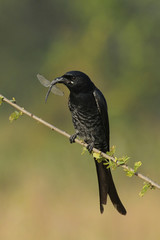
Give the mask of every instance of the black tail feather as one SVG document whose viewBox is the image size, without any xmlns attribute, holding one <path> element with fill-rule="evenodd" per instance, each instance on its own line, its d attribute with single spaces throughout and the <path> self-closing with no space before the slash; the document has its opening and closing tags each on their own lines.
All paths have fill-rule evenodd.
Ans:
<svg viewBox="0 0 160 240">
<path fill-rule="evenodd" d="M 96 167 L 98 180 L 99 188 L 100 206 L 100 211 L 102 214 L 104 210 L 103 205 L 106 205 L 107 201 L 107 195 L 109 195 L 112 202 L 114 206 L 118 211 L 120 213 L 123 215 L 126 215 L 126 210 L 123 205 L 119 197 L 116 189 L 114 184 L 110 169 L 107 169 L 105 165 L 103 165 L 103 162 L 99 163 L 95 160 Z"/>
</svg>

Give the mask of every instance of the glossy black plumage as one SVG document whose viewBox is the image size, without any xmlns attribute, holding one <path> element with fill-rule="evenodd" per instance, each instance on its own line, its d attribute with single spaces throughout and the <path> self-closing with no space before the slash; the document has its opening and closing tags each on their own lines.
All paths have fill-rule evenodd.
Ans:
<svg viewBox="0 0 160 240">
<path fill-rule="evenodd" d="M 56 79 L 52 82 L 52 86 L 57 83 L 62 83 L 66 85 L 70 91 L 69 102 L 68 102 L 71 113 L 74 126 L 76 133 L 71 137 L 70 141 L 73 142 L 77 136 L 81 137 L 88 145 L 88 150 L 91 152 L 94 147 L 104 152 L 109 151 L 109 124 L 107 106 L 106 100 L 101 92 L 93 83 L 86 74 L 78 71 L 70 71 L 65 74 L 61 77 Z M 107 204 L 107 195 L 109 195 L 112 202 L 115 207 L 121 214 L 125 215 L 126 211 L 118 196 L 112 177 L 110 169 L 107 169 L 103 162 L 99 163 L 95 160 L 96 169 L 98 178 L 99 189 L 100 205 L 100 210 L 102 214 L 104 210 L 103 205 Z"/>
</svg>

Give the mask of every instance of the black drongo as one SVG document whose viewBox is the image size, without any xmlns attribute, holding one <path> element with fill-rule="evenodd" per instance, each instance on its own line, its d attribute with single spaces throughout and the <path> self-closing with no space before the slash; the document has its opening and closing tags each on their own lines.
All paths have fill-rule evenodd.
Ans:
<svg viewBox="0 0 160 240">
<path fill-rule="evenodd" d="M 98 149 L 103 152 L 109 151 L 109 125 L 107 105 L 105 98 L 101 92 L 94 84 L 87 75 L 82 72 L 78 71 L 71 71 L 66 73 L 62 76 L 57 78 L 51 82 L 50 88 L 47 94 L 46 99 L 47 100 L 49 93 L 54 85 L 58 83 L 61 83 L 67 86 L 70 92 L 69 99 L 69 109 L 70 109 L 75 130 L 75 134 L 71 135 L 70 142 L 72 143 L 78 135 L 83 141 L 89 145 L 87 147 L 90 153 L 94 147 Z M 102 214 L 104 210 L 103 205 L 107 204 L 107 196 L 108 194 L 113 204 L 118 211 L 120 213 L 124 215 L 127 213 L 117 193 L 113 180 L 110 169 L 106 167 L 103 163 L 103 161 L 99 163 L 95 160 L 99 186 L 100 207 L 100 211 Z"/>
</svg>

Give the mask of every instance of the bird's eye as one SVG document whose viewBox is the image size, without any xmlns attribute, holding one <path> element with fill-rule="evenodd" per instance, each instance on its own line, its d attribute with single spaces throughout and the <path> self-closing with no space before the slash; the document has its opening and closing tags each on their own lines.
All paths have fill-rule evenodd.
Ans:
<svg viewBox="0 0 160 240">
<path fill-rule="evenodd" d="M 72 76 L 72 80 L 75 80 L 77 78 L 74 76 Z"/>
</svg>

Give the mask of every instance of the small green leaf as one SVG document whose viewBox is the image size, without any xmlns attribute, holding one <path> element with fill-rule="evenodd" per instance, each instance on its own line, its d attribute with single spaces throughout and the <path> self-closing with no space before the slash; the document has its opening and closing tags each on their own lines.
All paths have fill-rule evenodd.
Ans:
<svg viewBox="0 0 160 240">
<path fill-rule="evenodd" d="M 133 170 L 129 170 L 125 169 L 123 170 L 126 171 L 126 176 L 131 177 L 134 175 L 134 171 Z"/>
<path fill-rule="evenodd" d="M 143 197 L 145 193 L 146 193 L 149 188 L 151 188 L 152 190 L 153 186 L 149 183 L 144 182 L 144 185 L 140 193 L 139 194 L 140 197 Z"/>
<path fill-rule="evenodd" d="M 110 156 L 114 156 L 116 149 L 117 148 L 113 145 L 111 148 L 111 150 L 106 153 L 106 154 Z"/>
<path fill-rule="evenodd" d="M 83 147 L 82 150 L 81 155 L 85 154 L 87 152 L 87 148 L 85 147 Z"/>
<path fill-rule="evenodd" d="M 3 97 L 0 97 L 0 106 L 3 102 Z"/>
<path fill-rule="evenodd" d="M 102 162 L 102 160 L 107 160 L 101 156 L 101 152 L 97 153 L 93 152 L 93 154 L 92 154 L 95 159 L 96 159 L 98 163 Z"/>
<path fill-rule="evenodd" d="M 137 172 L 138 168 L 142 165 L 142 162 L 140 161 L 136 162 L 135 161 L 134 168 L 134 172 Z"/>
<path fill-rule="evenodd" d="M 12 122 L 14 121 L 12 120 L 17 120 L 23 113 L 20 111 L 21 112 L 15 111 L 9 116 L 9 121 Z"/>
<path fill-rule="evenodd" d="M 9 100 L 13 103 L 16 103 L 16 100 L 13 96 L 11 100 Z"/>
<path fill-rule="evenodd" d="M 102 157 L 100 153 L 99 153 L 93 152 L 93 157 L 97 159 L 103 158 Z"/>
<path fill-rule="evenodd" d="M 130 157 L 124 156 L 124 157 L 119 158 L 118 157 L 117 162 L 118 167 L 119 165 L 123 165 L 126 164 Z"/>
<path fill-rule="evenodd" d="M 140 160 L 139 162 L 135 162 L 134 167 L 134 169 L 124 169 L 124 171 L 125 171 L 127 176 L 130 177 L 131 177 L 136 173 L 138 168 L 142 165 L 142 163 Z M 129 159 L 126 157 L 125 160 L 126 161 Z"/>
<path fill-rule="evenodd" d="M 118 166 L 117 163 L 112 161 L 113 160 L 108 159 L 106 163 L 105 164 L 103 163 L 105 165 L 107 165 L 107 169 L 112 168 L 110 169 L 115 170 L 117 167 Z M 115 159 L 116 161 L 116 158 Z"/>
</svg>

